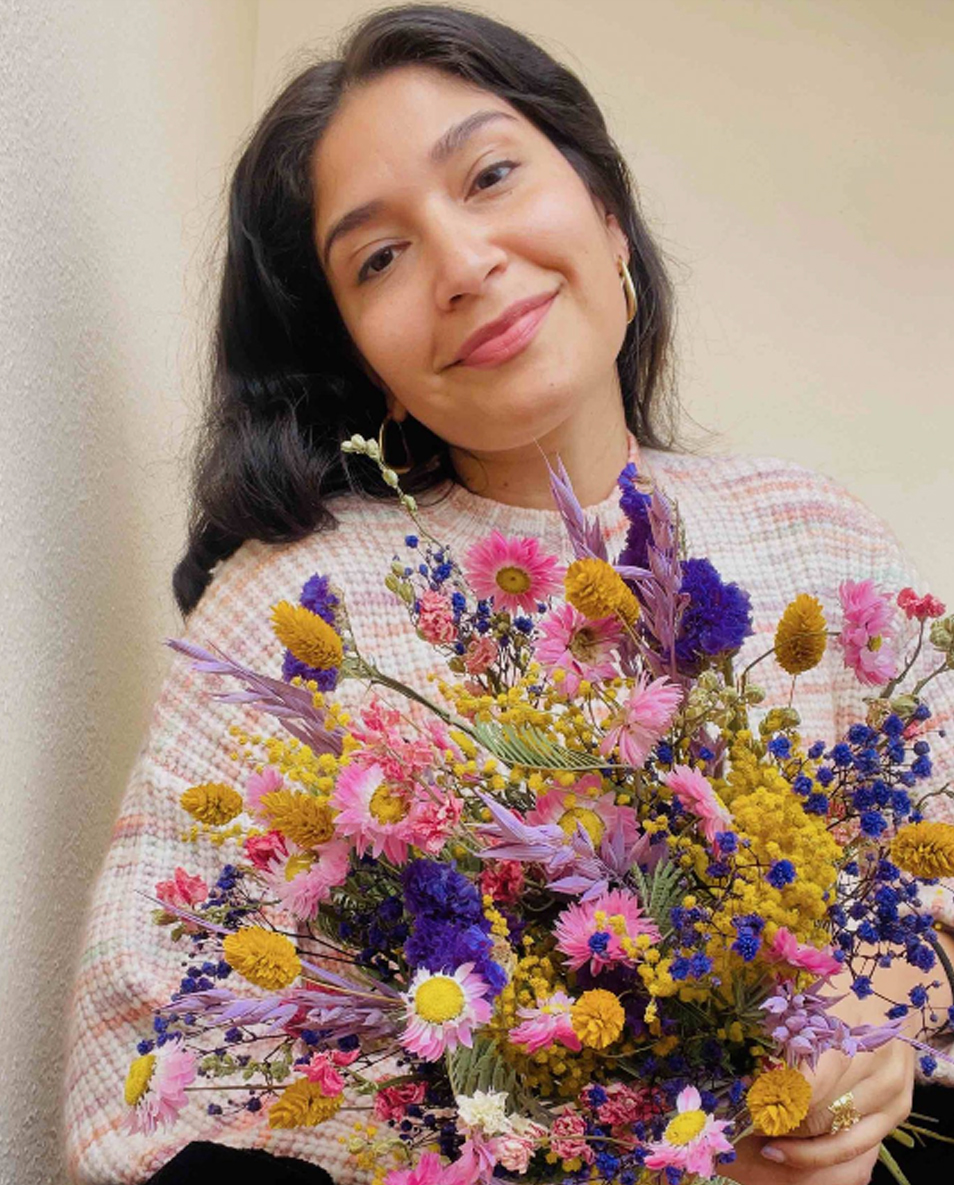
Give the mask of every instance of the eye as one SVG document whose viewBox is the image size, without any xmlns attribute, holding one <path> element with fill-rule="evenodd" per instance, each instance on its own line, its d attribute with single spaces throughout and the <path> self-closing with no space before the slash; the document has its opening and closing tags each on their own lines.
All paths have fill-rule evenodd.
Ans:
<svg viewBox="0 0 954 1185">
<path fill-rule="evenodd" d="M 500 183 L 503 178 L 493 179 L 495 174 L 502 170 L 507 170 L 505 177 L 515 170 L 518 166 L 517 162 L 506 160 L 496 162 L 481 172 L 475 180 L 473 188 L 483 190 L 488 189 Z M 490 184 L 485 185 L 481 183 L 487 178 L 491 178 Z"/>
<path fill-rule="evenodd" d="M 357 280 L 360 284 L 373 275 L 381 274 L 391 262 L 389 256 L 395 252 L 395 246 L 387 246 L 372 254 L 359 269 Z"/>
</svg>

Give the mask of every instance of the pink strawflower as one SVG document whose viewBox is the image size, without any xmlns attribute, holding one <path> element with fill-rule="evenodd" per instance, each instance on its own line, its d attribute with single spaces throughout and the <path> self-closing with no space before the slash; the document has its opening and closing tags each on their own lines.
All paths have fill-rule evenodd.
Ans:
<svg viewBox="0 0 954 1185">
<path fill-rule="evenodd" d="M 682 1090 L 676 1099 L 677 1115 L 668 1124 L 660 1141 L 649 1144 L 650 1154 L 644 1161 L 646 1168 L 658 1170 L 672 1166 L 704 1178 L 712 1177 L 715 1171 L 714 1158 L 717 1154 L 732 1151 L 732 1145 L 723 1133 L 731 1124 L 727 1121 L 717 1120 L 709 1113 L 701 1109 L 701 1095 L 695 1087 L 689 1086 Z"/>
<path fill-rule="evenodd" d="M 246 854 L 253 865 L 260 870 L 265 870 L 273 861 L 282 859 L 288 854 L 284 836 L 279 831 L 271 830 L 264 834 L 247 837 L 244 845 Z"/>
<path fill-rule="evenodd" d="M 569 968 L 576 970 L 588 963 L 593 974 L 599 974 L 603 968 L 619 964 L 634 966 L 639 953 L 633 944 L 638 935 L 645 934 L 655 943 L 661 939 L 654 922 L 645 918 L 636 896 L 626 890 L 614 889 L 586 902 L 572 904 L 561 912 L 554 927 L 557 948 L 567 956 Z"/>
<path fill-rule="evenodd" d="M 404 1119 L 407 1106 L 423 1103 L 426 1091 L 426 1083 L 418 1081 L 380 1089 L 375 1096 L 374 1107 L 374 1117 L 383 1122 L 392 1120 L 399 1122 Z"/>
<path fill-rule="evenodd" d="M 620 763 L 640 768 L 658 740 L 668 732 L 682 697 L 682 691 L 679 686 L 670 682 L 666 675 L 650 681 L 648 674 L 640 673 L 626 703 L 618 714 L 611 719 L 609 728 L 600 745 L 600 752 L 608 758 L 618 746 Z"/>
<path fill-rule="evenodd" d="M 717 832 L 728 830 L 732 821 L 731 814 L 707 778 L 698 769 L 676 763 L 668 774 L 661 775 L 661 780 L 668 786 L 683 808 L 700 819 L 706 839 L 714 845 Z"/>
<path fill-rule="evenodd" d="M 569 1109 L 555 1120 L 550 1130 L 551 1141 L 550 1145 L 552 1152 L 564 1160 L 570 1160 L 578 1157 L 587 1164 L 593 1164 L 594 1152 L 586 1139 L 586 1123 L 582 1115 Z"/>
<path fill-rule="evenodd" d="M 559 589 L 563 576 L 563 569 L 557 558 L 542 551 L 538 540 L 532 537 L 506 537 L 494 530 L 490 535 L 470 548 L 465 557 L 464 573 L 475 594 L 482 599 L 493 599 L 495 609 L 513 612 L 535 612 L 537 602 L 543 600 Z"/>
<path fill-rule="evenodd" d="M 328 1097 L 336 1096 L 344 1090 L 345 1080 L 334 1063 L 331 1051 L 323 1051 L 313 1054 L 309 1062 L 298 1065 L 294 1068 L 311 1081 L 319 1084 L 323 1094 Z"/>
<path fill-rule="evenodd" d="M 878 592 L 872 579 L 859 582 L 845 581 L 838 587 L 844 618 L 843 628 L 837 640 L 843 651 L 845 667 L 851 668 L 861 683 L 868 686 L 880 686 L 892 678 L 896 670 L 896 659 L 892 647 L 885 644 L 893 637 L 890 625 L 893 612 L 889 596 Z"/>
<path fill-rule="evenodd" d="M 407 1026 L 398 1038 L 402 1046 L 427 1061 L 434 1061 L 443 1056 L 444 1052 L 461 1044 L 472 1048 L 474 1028 L 487 1023 L 492 1015 L 492 1005 L 487 998 L 489 987 L 480 975 L 473 971 L 474 963 L 464 963 L 453 971 L 433 973 L 422 967 L 416 970 L 407 991 L 402 994 L 406 1007 Z"/>
<path fill-rule="evenodd" d="M 513 860 L 499 860 L 486 865 L 478 877 L 478 883 L 482 894 L 489 894 L 496 904 L 513 905 L 519 898 L 524 886 L 524 870 L 521 862 Z"/>
<path fill-rule="evenodd" d="M 279 770 L 267 765 L 261 773 L 254 773 L 250 776 L 246 785 L 245 798 L 245 806 L 248 813 L 255 817 L 268 816 L 262 807 L 261 800 L 264 795 L 282 789 L 284 784 L 283 777 Z"/>
<path fill-rule="evenodd" d="M 532 1054 L 543 1048 L 559 1043 L 571 1050 L 578 1051 L 583 1047 L 572 1026 L 571 1013 L 574 1000 L 564 992 L 558 990 L 535 1008 L 519 1007 L 518 1014 L 522 1019 L 520 1024 L 509 1030 L 508 1037 L 512 1044 L 524 1046 L 528 1054 Z"/>
<path fill-rule="evenodd" d="M 305 853 L 292 843 L 287 858 L 279 857 L 266 868 L 264 878 L 286 909 L 302 920 L 309 921 L 316 918 L 320 904 L 329 899 L 332 888 L 342 884 L 348 875 L 350 848 L 348 843 L 339 839 L 333 839 Z M 289 862 L 303 857 L 312 862 L 289 877 Z"/>
<path fill-rule="evenodd" d="M 337 834 L 351 839 L 358 855 L 362 856 L 370 848 L 373 856 L 378 857 L 383 854 L 396 865 L 406 862 L 413 823 L 411 818 L 412 800 L 403 788 L 386 779 L 385 771 L 377 761 L 367 766 L 358 761 L 354 761 L 339 773 L 330 804 L 339 811 L 334 821 Z"/>
<path fill-rule="evenodd" d="M 435 590 L 426 590 L 419 599 L 419 613 L 417 626 L 424 639 L 432 644 L 446 644 L 455 640 L 457 633 L 451 602 L 445 595 Z"/>
<path fill-rule="evenodd" d="M 784 927 L 779 927 L 771 944 L 770 958 L 785 962 L 794 967 L 808 971 L 820 979 L 834 975 L 843 970 L 843 965 L 828 952 L 809 945 L 800 944 L 794 934 Z"/>
<path fill-rule="evenodd" d="M 481 635 L 478 639 L 470 643 L 463 658 L 464 669 L 469 675 L 476 676 L 482 674 L 496 661 L 499 651 L 498 643 L 488 635 Z"/>
<path fill-rule="evenodd" d="M 200 876 L 191 876 L 183 867 L 177 867 L 174 872 L 173 879 L 156 883 L 155 889 L 156 895 L 163 904 L 177 909 L 190 910 L 208 897 L 208 886 Z"/>
<path fill-rule="evenodd" d="M 571 604 L 563 604 L 552 611 L 539 622 L 540 637 L 535 648 L 535 656 L 549 673 L 558 667 L 565 672 L 565 679 L 557 686 L 570 697 L 576 696 L 581 681 L 598 682 L 613 678 L 617 673 L 612 651 L 622 643 L 623 633 L 619 620 L 611 616 L 590 621 Z"/>
<path fill-rule="evenodd" d="M 615 804 L 615 791 L 599 794 L 604 781 L 597 772 L 585 775 L 570 787 L 553 787 L 536 800 L 536 805 L 526 815 L 526 823 L 533 825 L 558 824 L 568 839 L 576 835 L 578 827 L 582 826 L 598 853 L 605 831 L 621 826 L 627 843 L 635 842 L 639 829 L 635 809 L 628 807 L 620 807 Z"/>
<path fill-rule="evenodd" d="M 913 588 L 907 587 L 898 592 L 896 603 L 905 613 L 908 619 L 916 619 L 921 622 L 931 618 L 942 617 L 946 610 L 946 606 L 930 594 L 926 594 L 919 598 Z"/>
<path fill-rule="evenodd" d="M 194 1054 L 181 1046 L 178 1042 L 172 1041 L 154 1050 L 149 1056 L 153 1058 L 152 1069 L 145 1091 L 128 1114 L 127 1127 L 132 1133 L 152 1134 L 159 1126 L 172 1126 L 187 1101 L 186 1089 L 196 1078 L 196 1059 Z"/>
</svg>

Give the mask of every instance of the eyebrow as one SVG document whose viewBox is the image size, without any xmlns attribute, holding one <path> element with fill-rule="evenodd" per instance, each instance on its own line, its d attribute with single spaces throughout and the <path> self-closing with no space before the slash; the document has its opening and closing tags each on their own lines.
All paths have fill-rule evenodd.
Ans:
<svg viewBox="0 0 954 1185">
<path fill-rule="evenodd" d="M 488 123 L 501 119 L 516 121 L 515 116 L 498 109 L 484 109 L 476 111 L 445 131 L 432 147 L 428 155 L 432 163 L 439 165 L 445 162 L 454 154 L 462 149 L 471 136 Z M 374 199 L 349 211 L 335 222 L 327 236 L 321 255 L 326 269 L 332 246 L 336 241 L 367 223 L 383 209 L 385 203 L 380 199 Z"/>
</svg>

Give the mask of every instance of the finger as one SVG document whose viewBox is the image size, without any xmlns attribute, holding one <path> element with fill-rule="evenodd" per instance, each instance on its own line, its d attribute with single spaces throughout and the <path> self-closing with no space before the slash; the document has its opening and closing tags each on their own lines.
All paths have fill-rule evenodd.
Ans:
<svg viewBox="0 0 954 1185">
<path fill-rule="evenodd" d="M 814 1095 L 812 1106 L 806 1118 L 792 1134 L 794 1138 L 817 1137 L 830 1134 L 833 1117 L 830 1107 L 832 1102 L 850 1092 L 857 1110 L 863 1117 L 880 1111 L 897 1117 L 896 1123 L 909 1112 L 914 1078 L 914 1060 L 912 1050 L 898 1042 L 893 1049 L 886 1047 L 872 1054 L 864 1054 L 855 1059 L 850 1069 L 835 1085 L 829 1095 Z"/>
<path fill-rule="evenodd" d="M 879 1145 L 882 1140 L 896 1125 L 895 1121 L 880 1111 L 865 1117 L 850 1128 L 837 1133 L 812 1137 L 779 1139 L 767 1143 L 761 1150 L 761 1156 L 773 1163 L 802 1171 L 844 1164 L 863 1156 Z"/>
<path fill-rule="evenodd" d="M 849 1161 L 835 1165 L 828 1165 L 815 1169 L 803 1169 L 793 1166 L 773 1164 L 760 1157 L 757 1150 L 758 1138 L 749 1137 L 737 1145 L 738 1158 L 735 1162 L 722 1166 L 722 1171 L 725 1176 L 744 1185 L 867 1185 L 878 1157 L 878 1148 L 876 1147 Z"/>
</svg>

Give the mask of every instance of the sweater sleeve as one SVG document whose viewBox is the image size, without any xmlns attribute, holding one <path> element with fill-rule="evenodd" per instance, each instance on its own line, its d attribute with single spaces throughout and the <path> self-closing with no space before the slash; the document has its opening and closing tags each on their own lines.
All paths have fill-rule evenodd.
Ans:
<svg viewBox="0 0 954 1185">
<path fill-rule="evenodd" d="M 73 1180 L 85 1183 L 132 1183 L 146 1180 L 191 1140 L 208 1140 L 240 1147 L 256 1146 L 321 1164 L 340 1185 L 349 1181 L 344 1150 L 336 1138 L 348 1129 L 345 1120 L 336 1119 L 307 1134 L 272 1131 L 246 1111 L 222 1120 L 193 1102 L 184 1110 L 177 1125 L 150 1136 L 130 1134 L 125 1127 L 124 1080 L 138 1042 L 151 1032 L 152 1012 L 175 991 L 190 961 L 187 939 L 174 944 L 167 929 L 152 924 L 156 881 L 169 879 L 178 865 L 213 885 L 230 848 L 187 842 L 182 833 L 189 821 L 178 801 L 184 789 L 204 781 L 240 782 L 240 766 L 230 755 L 229 724 L 251 722 L 248 711 L 209 698 L 215 680 L 192 671 L 188 658 L 175 654 L 152 716 L 148 734 L 131 772 L 107 853 L 91 901 L 72 1000 L 64 1106 L 68 1162 Z M 294 583 L 283 589 L 266 545 L 248 543 L 225 564 L 190 619 L 184 636 L 200 645 L 215 644 L 243 663 L 277 676 L 279 662 L 264 609 L 280 597 L 296 595 Z"/>
</svg>

